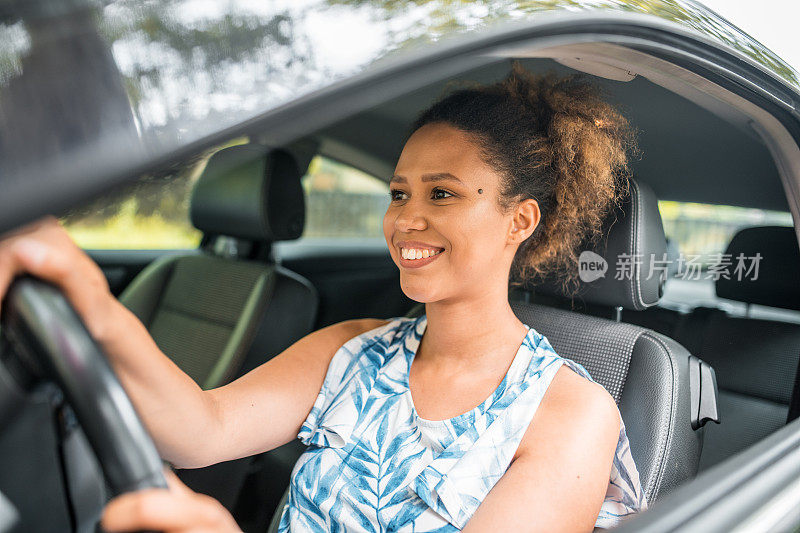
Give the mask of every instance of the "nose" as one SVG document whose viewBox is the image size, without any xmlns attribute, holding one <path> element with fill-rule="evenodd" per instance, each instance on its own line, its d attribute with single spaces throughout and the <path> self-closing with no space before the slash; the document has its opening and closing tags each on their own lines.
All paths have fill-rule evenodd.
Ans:
<svg viewBox="0 0 800 533">
<path fill-rule="evenodd" d="M 413 201 L 409 201 L 399 209 L 395 218 L 395 230 L 402 232 L 409 232 L 413 230 L 421 231 L 427 229 L 427 221 L 422 211 Z"/>
</svg>

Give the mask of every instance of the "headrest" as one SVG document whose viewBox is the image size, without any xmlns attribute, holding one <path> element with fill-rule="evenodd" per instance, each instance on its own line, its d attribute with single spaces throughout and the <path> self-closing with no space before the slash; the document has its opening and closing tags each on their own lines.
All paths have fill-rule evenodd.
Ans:
<svg viewBox="0 0 800 533">
<path fill-rule="evenodd" d="M 584 243 L 579 249 L 579 288 L 574 297 L 587 303 L 615 307 L 619 306 L 631 310 L 642 310 L 656 304 L 662 295 L 662 289 L 669 263 L 665 236 L 656 196 L 649 187 L 630 178 L 629 194 L 623 201 L 621 207 L 615 208 L 603 224 L 601 238 L 593 245 Z M 566 297 L 559 285 L 552 280 L 547 279 L 534 287 L 534 292 L 561 297 Z"/>
<path fill-rule="evenodd" d="M 291 154 L 284 150 L 256 144 L 248 144 L 225 148 L 215 153 L 209 160 L 192 193 L 190 214 L 193 225 L 206 234 L 230 236 L 250 241 L 275 241 L 296 239 L 302 235 L 305 219 L 305 202 L 300 180 L 302 175 L 297 163 Z"/>
<path fill-rule="evenodd" d="M 800 309 L 800 277 L 796 274 L 800 266 L 800 251 L 794 227 L 762 226 L 742 229 L 735 234 L 728 246 L 723 257 L 726 261 L 729 279 L 720 276 L 715 283 L 715 289 L 718 297 L 751 303 L 790 309 Z M 736 271 L 738 264 L 743 265 Z"/>
</svg>

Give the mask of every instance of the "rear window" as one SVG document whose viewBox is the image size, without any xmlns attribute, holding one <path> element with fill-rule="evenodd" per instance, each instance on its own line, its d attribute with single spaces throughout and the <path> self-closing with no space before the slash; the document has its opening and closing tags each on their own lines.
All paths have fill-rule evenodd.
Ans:
<svg viewBox="0 0 800 533">
<path fill-rule="evenodd" d="M 659 205 L 665 232 L 671 252 L 669 258 L 670 274 L 664 287 L 664 294 L 659 303 L 661 307 L 687 312 L 697 307 L 709 307 L 721 309 L 733 316 L 749 317 L 800 323 L 800 312 L 769 307 L 720 298 L 716 296 L 715 283 L 721 276 L 730 279 L 748 279 L 758 275 L 758 257 L 744 257 L 741 261 L 724 253 L 734 234 L 745 228 L 759 226 L 793 226 L 791 214 L 786 212 L 718 205 L 669 201 L 660 201 Z"/>
<path fill-rule="evenodd" d="M 129 250 L 190 249 L 199 246 L 202 234 L 192 226 L 189 217 L 189 197 L 193 186 L 205 162 L 197 166 L 185 168 L 168 175 L 154 176 L 144 176 L 131 185 L 103 196 L 88 204 L 73 210 L 61 219 L 62 224 L 76 243 L 84 249 L 105 250 Z"/>
<path fill-rule="evenodd" d="M 786 212 L 720 205 L 670 201 L 659 201 L 659 207 L 666 236 L 674 250 L 681 254 L 685 260 L 691 259 L 702 266 L 706 272 L 711 266 L 720 262 L 721 256 L 734 235 L 743 228 L 757 226 L 793 226 L 791 214 Z"/>
</svg>

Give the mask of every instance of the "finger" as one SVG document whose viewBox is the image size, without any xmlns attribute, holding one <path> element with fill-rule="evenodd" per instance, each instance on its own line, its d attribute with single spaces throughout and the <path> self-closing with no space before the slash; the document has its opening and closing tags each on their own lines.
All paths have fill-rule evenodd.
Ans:
<svg viewBox="0 0 800 533">
<path fill-rule="evenodd" d="M 178 531 L 187 530 L 198 525 L 199 518 L 196 506 L 190 498 L 180 498 L 163 489 L 150 489 L 122 495 L 112 500 L 106 507 L 102 516 L 101 525 L 105 530 L 112 532 L 126 532 L 146 529 L 168 531 Z"/>
<path fill-rule="evenodd" d="M 171 468 L 165 467 L 164 470 L 164 475 L 166 479 L 169 489 L 177 494 L 192 495 L 195 493 L 183 483 L 177 476 Z"/>
<path fill-rule="evenodd" d="M 55 218 L 50 218 L 41 220 L 30 226 L 26 232 L 0 242 L 0 294 L 4 294 L 15 277 L 24 272 L 54 284 L 61 289 L 87 324 L 91 332 L 95 333 L 92 327 L 102 323 L 91 319 L 105 316 L 103 304 L 111 297 L 107 281 L 99 268 L 89 257 L 78 248 Z"/>
<path fill-rule="evenodd" d="M 29 237 L 17 237 L 7 242 L 0 249 L 0 262 L 0 295 L 5 296 L 11 283 L 15 277 L 24 271 L 24 263 L 40 261 L 42 257 L 43 251 L 38 243 L 34 241 Z"/>
<path fill-rule="evenodd" d="M 22 272 L 27 271 L 37 276 L 53 281 L 68 268 L 62 261 L 57 261 L 59 257 L 65 254 L 53 254 L 53 242 L 58 226 L 48 220 L 41 220 L 24 228 L 18 233 L 0 241 L 0 247 L 2 263 L 2 284 L 0 288 L 3 295 L 13 277 Z"/>
<path fill-rule="evenodd" d="M 12 280 L 19 272 L 19 267 L 11 254 L 11 248 L 19 236 L 30 233 L 42 224 L 41 219 L 34 222 L 0 235 L 0 303 L 2 303 L 3 296 L 5 295 Z"/>
<path fill-rule="evenodd" d="M 0 234 L 0 241 L 16 236 L 32 232 L 42 227 L 45 227 L 54 224 L 58 224 L 57 219 L 50 214 L 39 219 L 35 220 L 17 228 L 11 229 L 4 233 Z"/>
<path fill-rule="evenodd" d="M 0 254 L 0 313 L 2 313 L 2 300 L 7 291 L 12 279 L 16 276 L 16 271 L 9 258 L 5 255 Z"/>
</svg>

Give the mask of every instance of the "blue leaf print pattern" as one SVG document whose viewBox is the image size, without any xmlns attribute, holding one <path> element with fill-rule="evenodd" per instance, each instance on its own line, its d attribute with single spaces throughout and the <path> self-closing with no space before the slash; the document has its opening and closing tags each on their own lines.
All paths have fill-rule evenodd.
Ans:
<svg viewBox="0 0 800 533">
<path fill-rule="evenodd" d="M 461 530 L 507 468 L 539 404 L 558 369 L 564 364 L 587 379 L 592 379 L 582 365 L 557 355 L 546 338 L 530 327 L 502 383 L 485 401 L 470 411 L 446 420 L 432 421 L 418 417 L 408 386 L 408 374 L 427 323 L 425 315 L 416 319 L 398 318 L 348 341 L 334 354 L 319 394 L 298 436 L 308 447 L 293 469 L 288 500 L 281 515 L 279 532 L 316 532 L 321 531 L 371 533 L 409 532 L 446 533 Z M 622 421 L 606 496 L 595 525 L 604 528 L 615 526 L 623 516 L 645 509 L 647 505 Z"/>
</svg>

